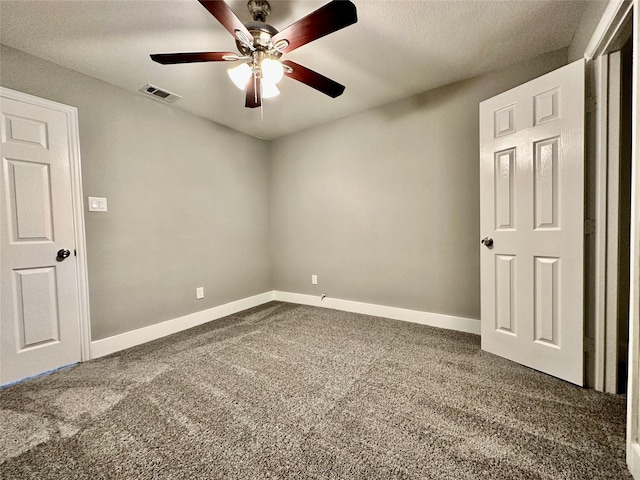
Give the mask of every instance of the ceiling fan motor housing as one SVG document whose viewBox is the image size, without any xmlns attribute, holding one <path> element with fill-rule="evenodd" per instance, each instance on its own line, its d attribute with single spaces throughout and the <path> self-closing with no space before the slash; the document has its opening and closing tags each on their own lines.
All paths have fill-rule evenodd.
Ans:
<svg viewBox="0 0 640 480">
<path fill-rule="evenodd" d="M 277 29 L 270 25 L 262 22 L 250 22 L 245 24 L 246 27 L 253 37 L 253 47 L 259 51 L 265 51 L 269 50 L 271 55 L 275 58 L 279 58 L 282 54 L 281 52 L 273 50 L 271 42 L 271 38 L 278 33 Z M 239 51 L 244 55 L 251 56 L 252 51 L 249 46 L 244 43 L 240 40 L 236 38 L 236 44 Z"/>
</svg>

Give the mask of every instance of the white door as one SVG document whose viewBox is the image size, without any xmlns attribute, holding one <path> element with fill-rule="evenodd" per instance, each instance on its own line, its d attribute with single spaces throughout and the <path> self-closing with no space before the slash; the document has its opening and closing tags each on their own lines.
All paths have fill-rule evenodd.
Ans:
<svg viewBox="0 0 640 480">
<path fill-rule="evenodd" d="M 580 60 L 480 103 L 480 180 L 481 238 L 490 238 L 481 247 L 481 339 L 482 349 L 576 384 L 583 385 L 583 240 L 584 163 L 584 61 Z"/>
<path fill-rule="evenodd" d="M 81 357 L 81 342 L 76 271 L 75 238 L 71 182 L 69 121 L 66 112 L 56 109 L 54 102 L 48 102 L 51 108 L 44 107 L 28 101 L 25 94 L 18 100 L 6 90 L 2 90 L 0 101 L 2 179 L 0 190 L 0 385 L 80 361 Z"/>
</svg>

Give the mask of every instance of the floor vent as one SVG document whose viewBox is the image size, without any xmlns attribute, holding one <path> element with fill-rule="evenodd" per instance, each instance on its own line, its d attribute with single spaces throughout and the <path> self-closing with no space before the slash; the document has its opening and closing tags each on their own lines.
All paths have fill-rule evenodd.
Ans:
<svg viewBox="0 0 640 480">
<path fill-rule="evenodd" d="M 139 91 L 156 99 L 162 101 L 166 103 L 173 103 L 182 97 L 178 95 L 162 89 L 151 84 L 147 84 L 139 90 Z"/>
</svg>

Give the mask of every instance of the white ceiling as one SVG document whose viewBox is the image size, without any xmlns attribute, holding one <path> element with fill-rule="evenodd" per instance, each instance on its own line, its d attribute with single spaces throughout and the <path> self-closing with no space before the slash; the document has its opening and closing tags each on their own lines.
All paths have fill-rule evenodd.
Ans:
<svg viewBox="0 0 640 480">
<path fill-rule="evenodd" d="M 236 51 L 234 38 L 195 0 L 137 1 L 112 0 L 76 1 L 14 1 L 0 0 L 0 39 L 2 43 L 133 92 L 150 83 L 183 96 L 174 106 L 256 137 L 272 139 L 520 61 L 569 45 L 585 7 L 586 1 L 456 1 L 354 0 L 358 13 L 358 23 L 299 48 L 284 57 L 292 60 L 346 85 L 346 92 L 335 100 L 287 77 L 280 84 L 281 96 L 264 101 L 262 122 L 260 109 L 244 108 L 244 94 L 231 83 L 225 71 L 236 63 L 203 63 L 162 66 L 151 61 L 148 54 L 190 51 Z M 280 30 L 325 4 L 328 0 L 271 1 L 272 14 L 267 21 Z M 243 22 L 251 20 L 244 0 L 229 0 L 229 5 Z"/>
</svg>

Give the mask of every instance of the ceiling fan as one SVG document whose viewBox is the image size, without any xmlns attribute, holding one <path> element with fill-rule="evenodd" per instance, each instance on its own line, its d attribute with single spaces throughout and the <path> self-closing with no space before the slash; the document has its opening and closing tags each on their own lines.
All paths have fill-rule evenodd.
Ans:
<svg viewBox="0 0 640 480">
<path fill-rule="evenodd" d="M 224 27 L 235 39 L 240 55 L 232 52 L 203 52 L 152 54 L 150 59 L 161 64 L 174 64 L 200 62 L 231 61 L 241 61 L 240 66 L 228 70 L 229 75 L 236 86 L 245 90 L 245 106 L 249 108 L 261 107 L 263 98 L 274 97 L 280 93 L 276 85 L 283 76 L 299 81 L 333 98 L 339 97 L 344 91 L 344 86 L 316 72 L 289 60 L 280 60 L 282 55 L 313 41 L 357 22 L 356 6 L 350 0 L 334 0 L 289 26 L 280 32 L 265 22 L 271 10 L 268 0 L 249 0 L 247 7 L 254 20 L 244 25 L 227 4 L 222 0 L 198 0 Z"/>
</svg>

